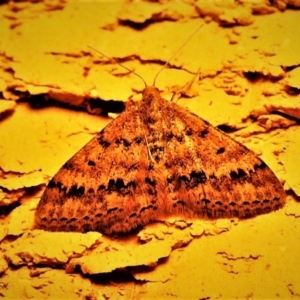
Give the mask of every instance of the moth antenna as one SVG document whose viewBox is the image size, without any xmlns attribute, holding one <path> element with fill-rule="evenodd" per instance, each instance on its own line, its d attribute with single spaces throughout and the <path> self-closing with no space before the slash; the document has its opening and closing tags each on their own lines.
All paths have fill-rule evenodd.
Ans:
<svg viewBox="0 0 300 300">
<path fill-rule="evenodd" d="M 155 86 L 156 80 L 158 76 L 162 71 L 176 55 L 180 52 L 193 37 L 200 29 L 204 24 L 201 24 L 190 36 L 183 44 L 169 59 L 158 72 L 155 76 L 153 82 L 152 86 Z"/>
<path fill-rule="evenodd" d="M 116 62 L 118 65 L 122 67 L 128 71 L 132 73 L 138 77 L 142 80 L 145 86 L 146 89 L 147 85 L 144 79 L 138 74 L 129 68 L 122 64 L 118 62 Z M 91 49 L 97 52 L 106 58 L 110 60 L 112 59 L 112 58 L 106 55 L 100 51 L 90 46 L 87 46 Z"/>
</svg>

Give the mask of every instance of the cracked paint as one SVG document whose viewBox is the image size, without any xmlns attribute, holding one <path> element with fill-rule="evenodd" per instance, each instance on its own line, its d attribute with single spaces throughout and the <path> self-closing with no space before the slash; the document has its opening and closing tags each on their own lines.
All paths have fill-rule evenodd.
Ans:
<svg viewBox="0 0 300 300">
<path fill-rule="evenodd" d="M 1 97 L 0 102 L 0 249 L 0 296 L 8 298 L 87 298 L 96 299 L 135 298 L 180 299 L 219 298 L 284 298 L 299 297 L 299 198 L 300 192 L 299 169 L 299 84 L 300 44 L 296 42 L 299 36 L 299 2 L 291 0 L 233 2 L 235 1 L 129 2 L 124 0 L 111 3 L 58 1 L 28 2 L 9 2 L 1 5 L 0 78 Z M 172 99 L 217 126 L 227 129 L 230 135 L 254 151 L 270 166 L 289 193 L 286 205 L 282 210 L 250 220 L 227 220 L 209 221 L 172 218 L 148 225 L 135 235 L 124 237 L 106 237 L 94 231 L 86 234 L 45 232 L 33 229 L 34 211 L 44 187 L 60 166 L 110 121 L 107 116 L 121 112 L 127 99 L 138 100 L 144 84 L 135 75 L 119 66 L 116 60 L 141 75 L 149 85 L 161 67 L 195 30 L 201 24 L 201 29 L 161 73 L 156 83 L 166 99 Z M 99 50 L 112 59 L 107 59 L 88 46 Z"/>
</svg>

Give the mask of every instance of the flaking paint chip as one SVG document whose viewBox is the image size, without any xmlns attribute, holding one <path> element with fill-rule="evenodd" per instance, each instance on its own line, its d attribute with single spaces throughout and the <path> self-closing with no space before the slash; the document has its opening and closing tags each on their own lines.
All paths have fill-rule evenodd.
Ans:
<svg viewBox="0 0 300 300">
<path fill-rule="evenodd" d="M 34 230 L 36 231 L 27 231 L 18 239 L 11 243 L 1 245 L 1 251 L 8 262 L 9 262 L 16 266 L 22 266 L 29 263 L 56 266 L 66 265 L 70 258 L 82 255 L 86 249 L 97 246 L 101 243 L 101 233 L 93 232 L 83 235 L 79 233 L 76 234 L 72 233 L 67 234 L 65 233 L 49 233 L 49 232 Z"/>
</svg>

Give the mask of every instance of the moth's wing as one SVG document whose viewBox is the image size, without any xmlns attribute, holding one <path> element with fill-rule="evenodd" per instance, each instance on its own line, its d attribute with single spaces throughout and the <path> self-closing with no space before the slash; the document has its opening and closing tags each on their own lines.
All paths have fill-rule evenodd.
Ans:
<svg viewBox="0 0 300 300">
<path fill-rule="evenodd" d="M 47 230 L 78 231 L 95 230 L 109 234 L 129 231 L 137 227 L 145 225 L 155 219 L 170 215 L 207 218 L 234 217 L 246 218 L 281 208 L 285 201 L 285 193 L 279 181 L 270 169 L 251 151 L 205 121 L 177 105 L 156 97 L 149 101 L 144 101 L 128 107 L 125 112 L 112 122 L 66 163 L 50 182 L 37 208 L 36 215 L 36 226 Z"/>
<path fill-rule="evenodd" d="M 253 152 L 204 120 L 175 104 L 165 102 L 162 116 L 167 114 L 169 118 L 164 118 L 162 144 L 164 149 L 160 154 L 159 168 L 164 168 L 166 173 L 168 200 L 166 214 L 176 214 L 211 218 L 228 217 L 246 218 L 273 211 L 283 206 L 285 202 L 285 193 L 281 184 L 269 167 Z M 155 169 L 151 177 L 159 178 L 160 174 L 155 175 Z M 149 143 L 151 149 L 151 139 Z"/>
<path fill-rule="evenodd" d="M 109 234 L 115 232 L 125 232 L 150 222 L 151 213 L 143 214 L 142 225 L 135 217 L 144 208 L 149 207 L 148 199 L 143 197 L 144 189 L 142 181 L 146 171 L 141 171 L 141 166 L 147 165 L 147 148 L 139 111 L 140 103 L 129 105 L 122 114 L 99 133 L 67 162 L 62 167 L 49 183 L 37 207 L 35 218 L 36 227 L 52 231 L 76 231 L 83 232 L 93 230 Z"/>
</svg>

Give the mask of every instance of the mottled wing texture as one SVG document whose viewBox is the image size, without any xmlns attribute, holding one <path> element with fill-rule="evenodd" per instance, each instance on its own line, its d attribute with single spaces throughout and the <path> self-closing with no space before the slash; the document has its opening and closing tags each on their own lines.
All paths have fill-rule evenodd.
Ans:
<svg viewBox="0 0 300 300">
<path fill-rule="evenodd" d="M 285 193 L 279 181 L 267 165 L 251 151 L 202 119 L 177 105 L 161 98 L 157 89 L 153 87 L 149 87 L 144 90 L 143 101 L 129 104 L 124 112 L 99 133 L 64 165 L 49 183 L 40 201 L 36 211 L 36 227 L 52 231 L 99 231 L 106 234 L 125 233 L 141 227 L 152 221 L 169 216 L 210 219 L 238 217 L 247 218 L 277 210 L 285 204 Z"/>
</svg>

